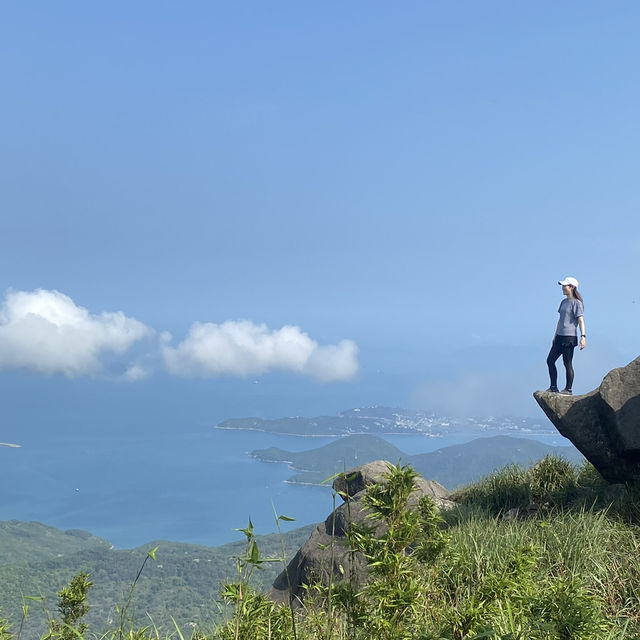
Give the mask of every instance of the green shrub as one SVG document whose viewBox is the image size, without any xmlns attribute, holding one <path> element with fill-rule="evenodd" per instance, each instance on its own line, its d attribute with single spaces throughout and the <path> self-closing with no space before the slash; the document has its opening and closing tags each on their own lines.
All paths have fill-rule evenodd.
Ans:
<svg viewBox="0 0 640 640">
<path fill-rule="evenodd" d="M 446 546 L 446 537 L 440 530 L 441 520 L 431 500 L 424 495 L 416 505 L 410 502 L 417 474 L 411 467 L 398 465 L 389 467 L 383 483 L 371 485 L 362 501 L 368 509 L 371 526 L 353 524 L 348 533 L 349 543 L 366 558 L 371 576 L 358 595 L 358 606 L 347 611 L 353 618 L 353 623 L 369 638 L 396 640 L 413 638 L 423 622 L 424 599 L 430 588 L 421 565 L 426 561 L 433 562 Z"/>
<path fill-rule="evenodd" d="M 577 475 L 574 466 L 563 457 L 548 455 L 531 467 L 528 474 L 534 501 L 539 504 L 548 503 L 559 505 L 565 504 L 575 496 L 577 488 Z"/>
<path fill-rule="evenodd" d="M 82 572 L 73 577 L 69 585 L 58 592 L 58 611 L 60 615 L 60 620 L 50 620 L 49 631 L 43 640 L 75 640 L 87 630 L 87 625 L 80 620 L 90 611 L 87 599 L 88 592 L 92 585 L 88 578 L 88 574 Z"/>
<path fill-rule="evenodd" d="M 586 460 L 577 468 L 576 473 L 577 485 L 581 488 L 601 492 L 605 490 L 609 485 L 607 482 L 597 470 L 589 461 Z"/>
<path fill-rule="evenodd" d="M 560 640 L 599 640 L 610 627 L 602 612 L 598 598 L 586 588 L 579 576 L 567 576 L 551 581 L 546 591 L 544 600 L 538 603 L 541 627 Z"/>
<path fill-rule="evenodd" d="M 503 513 L 513 508 L 526 508 L 534 498 L 528 471 L 517 465 L 508 465 L 484 478 L 477 483 L 466 486 L 454 493 L 454 499 L 463 504 L 471 504 L 478 508 L 486 509 L 495 514 Z"/>
</svg>

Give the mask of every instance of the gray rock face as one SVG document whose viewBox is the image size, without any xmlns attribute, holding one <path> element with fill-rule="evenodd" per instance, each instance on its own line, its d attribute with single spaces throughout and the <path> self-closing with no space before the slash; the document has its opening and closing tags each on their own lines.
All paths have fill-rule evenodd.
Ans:
<svg viewBox="0 0 640 640">
<path fill-rule="evenodd" d="M 606 375 L 598 389 L 581 396 L 568 396 L 536 390 L 534 397 L 547 416 L 562 435 L 571 440 L 576 447 L 608 481 L 616 483 L 640 479 L 640 356 L 626 366 L 613 370 Z"/>
<path fill-rule="evenodd" d="M 345 499 L 347 496 L 353 497 L 365 490 L 371 485 L 380 483 L 388 471 L 388 462 L 381 460 L 376 460 L 348 471 L 335 479 L 332 486 L 337 493 Z M 437 502 L 440 500 L 446 500 L 449 496 L 449 491 L 435 481 L 427 481 L 419 475 L 416 479 L 417 490 L 413 494 L 428 495 Z"/>
<path fill-rule="evenodd" d="M 366 561 L 359 553 L 351 554 L 345 542 L 345 535 L 351 522 L 360 522 L 366 518 L 367 511 L 361 502 L 368 486 L 382 482 L 388 470 L 387 462 L 379 460 L 348 471 L 346 475 L 348 482 L 342 477 L 337 477 L 333 484 L 333 489 L 346 500 L 332 512 L 323 523 L 317 526 L 306 543 L 296 554 L 287 567 L 276 579 L 266 595 L 274 601 L 284 603 L 291 597 L 294 602 L 301 603 L 305 592 L 303 585 L 316 581 L 327 586 L 331 580 L 338 581 L 352 575 L 360 585 L 367 577 Z M 441 484 L 418 477 L 416 481 L 416 488 L 410 498 L 410 502 L 417 502 L 422 495 L 430 496 L 440 508 L 448 508 L 454 504 L 448 500 L 449 493 Z"/>
</svg>

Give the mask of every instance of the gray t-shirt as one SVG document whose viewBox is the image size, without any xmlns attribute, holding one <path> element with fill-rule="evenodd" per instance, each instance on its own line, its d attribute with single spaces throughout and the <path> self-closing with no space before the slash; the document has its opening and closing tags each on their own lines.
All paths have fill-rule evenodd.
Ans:
<svg viewBox="0 0 640 640">
<path fill-rule="evenodd" d="M 578 318 L 583 315 L 583 303 L 576 298 L 565 298 L 561 303 L 558 310 L 560 316 L 556 331 L 556 335 L 567 336 L 575 336 L 578 323 Z"/>
</svg>

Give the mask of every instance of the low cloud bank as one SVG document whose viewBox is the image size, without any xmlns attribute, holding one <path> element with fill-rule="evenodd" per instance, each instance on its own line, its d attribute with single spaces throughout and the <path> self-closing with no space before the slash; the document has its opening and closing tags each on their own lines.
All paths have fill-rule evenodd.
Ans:
<svg viewBox="0 0 640 640">
<path fill-rule="evenodd" d="M 343 340 L 336 345 L 321 346 L 297 326 L 286 326 L 273 331 L 264 325 L 245 321 L 228 321 L 221 324 L 207 323 L 195 323 L 184 340 L 176 348 L 166 345 L 163 349 L 164 362 L 168 371 L 175 375 L 190 377 L 210 377 L 223 375 L 244 376 L 262 374 L 272 370 L 283 370 L 310 376 L 322 382 L 332 382 L 350 380 L 358 372 L 357 347 L 352 340 Z"/>
<path fill-rule="evenodd" d="M 343 340 L 334 345 L 320 345 L 295 325 L 273 330 L 262 324 L 255 324 L 250 321 L 228 321 L 220 324 L 195 322 L 185 339 L 176 346 L 171 346 L 171 336 L 166 333 L 159 334 L 141 322 L 119 311 L 93 314 L 67 296 L 55 290 L 38 290 L 30 292 L 8 292 L 0 311 L 0 370 L 22 368 L 46 374 L 63 374 L 69 377 L 104 374 L 107 361 L 118 360 L 119 379 L 133 383 L 149 377 L 158 366 L 162 366 L 171 374 L 184 377 L 245 376 L 262 374 L 275 370 L 286 371 L 308 376 L 322 382 L 337 382 L 352 379 L 358 371 L 357 346 L 352 340 Z M 152 337 L 136 349 L 135 359 L 130 352 L 136 343 Z"/>
<path fill-rule="evenodd" d="M 55 290 L 38 290 L 31 292 L 9 292 L 0 311 L 0 369 L 24 368 L 47 374 L 61 373 L 70 377 L 100 373 L 103 369 L 102 358 L 109 354 L 122 355 L 136 342 L 153 333 L 145 324 L 120 312 L 106 312 L 93 315 L 86 309 L 75 304 L 71 298 Z"/>
</svg>

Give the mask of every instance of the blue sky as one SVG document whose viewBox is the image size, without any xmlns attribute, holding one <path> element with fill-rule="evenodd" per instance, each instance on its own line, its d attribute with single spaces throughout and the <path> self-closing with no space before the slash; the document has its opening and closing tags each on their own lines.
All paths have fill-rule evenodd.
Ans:
<svg viewBox="0 0 640 640">
<path fill-rule="evenodd" d="M 577 393 L 589 391 L 611 369 L 637 357 L 640 308 L 637 265 L 640 230 L 638 171 L 640 88 L 638 77 L 640 5 L 633 2 L 310 3 L 24 2 L 4 5 L 0 25 L 2 152 L 0 156 L 0 378 L 5 412 L 23 425 L 25 397 L 45 397 L 41 411 L 67 421 L 78 399 L 87 412 L 99 405 L 137 403 L 137 412 L 172 397 L 175 416 L 186 403 L 200 420 L 250 414 L 331 413 L 354 405 L 385 404 L 449 413 L 541 415 L 530 394 L 548 384 L 545 362 L 562 293 L 556 281 L 571 274 L 582 281 L 588 348 L 575 356 Z"/>
</svg>

